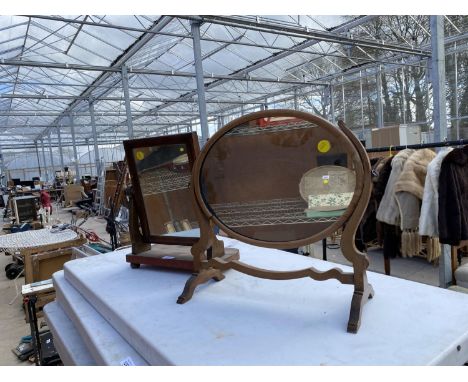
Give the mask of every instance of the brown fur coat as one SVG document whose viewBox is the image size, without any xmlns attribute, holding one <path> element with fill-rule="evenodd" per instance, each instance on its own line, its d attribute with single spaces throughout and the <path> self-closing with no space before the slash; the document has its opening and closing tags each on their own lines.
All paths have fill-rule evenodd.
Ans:
<svg viewBox="0 0 468 382">
<path fill-rule="evenodd" d="M 401 252 L 403 257 L 410 257 L 418 255 L 421 250 L 422 242 L 419 233 L 419 219 L 426 175 L 428 165 L 436 155 L 431 149 L 421 149 L 413 153 L 406 161 L 400 176 L 398 180 L 395 184 L 395 194 L 401 218 L 402 240 L 402 248 Z M 432 248 L 432 243 L 429 244 L 428 248 Z M 435 257 L 431 252 L 430 257 Z"/>
<path fill-rule="evenodd" d="M 468 240 L 468 146 L 461 148 L 455 149 L 446 156 L 442 163 L 439 179 L 439 213 L 438 217 L 440 242 L 446 244 L 455 245 L 459 245 L 461 240 Z"/>
</svg>

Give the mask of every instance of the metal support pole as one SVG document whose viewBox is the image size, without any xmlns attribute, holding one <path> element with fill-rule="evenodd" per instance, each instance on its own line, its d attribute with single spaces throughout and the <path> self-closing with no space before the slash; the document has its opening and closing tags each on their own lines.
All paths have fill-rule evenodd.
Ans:
<svg viewBox="0 0 468 382">
<path fill-rule="evenodd" d="M 40 160 L 38 146 L 37 141 L 38 140 L 34 141 L 35 148 L 37 160 L 38 166 L 39 178 L 43 177 L 42 176 L 42 174 Z M 3 157 L 2 160 L 3 162 Z"/>
<path fill-rule="evenodd" d="M 41 139 L 41 144 L 43 160 L 44 165 L 45 181 L 49 182 L 48 167 L 46 161 L 45 149 L 44 144 L 44 139 Z"/>
<path fill-rule="evenodd" d="M 53 158 L 52 147 L 51 133 L 49 132 L 48 136 L 49 142 L 49 150 L 51 166 L 51 178 L 52 182 L 54 181 L 55 177 L 55 167 Z"/>
<path fill-rule="evenodd" d="M 362 134 L 362 140 L 366 140 L 365 133 L 364 112 L 363 99 L 363 92 L 362 75 L 362 71 L 360 71 L 360 97 L 361 115 Z"/>
<path fill-rule="evenodd" d="M 294 110 L 298 110 L 298 101 L 297 92 L 297 88 L 295 88 L 294 91 Z"/>
<path fill-rule="evenodd" d="M 90 169 L 90 175 L 92 175 L 92 163 L 93 163 L 92 161 L 90 149 L 89 143 L 89 139 L 86 139 L 86 142 L 88 150 L 88 154 Z"/>
<path fill-rule="evenodd" d="M 69 113 L 69 121 L 72 139 L 74 156 L 75 170 L 76 178 L 79 183 L 80 178 L 79 167 L 77 150 L 75 136 L 75 129 L 73 115 Z"/>
<path fill-rule="evenodd" d="M 217 130 L 219 130 L 223 127 L 224 123 L 223 118 L 224 120 L 223 116 L 218 116 L 218 121 L 217 121 L 218 123 Z"/>
<path fill-rule="evenodd" d="M 378 128 L 382 128 L 384 126 L 383 115 L 382 91 L 382 89 L 381 66 L 380 65 L 378 71 L 376 75 L 377 93 L 377 126 Z"/>
<path fill-rule="evenodd" d="M 197 89 L 198 101 L 200 118 L 201 130 L 201 144 L 204 145 L 208 138 L 209 133 L 208 126 L 206 106 L 205 97 L 205 92 L 203 74 L 202 57 L 201 53 L 200 32 L 200 23 L 197 21 L 191 21 L 191 29 L 193 41 L 194 60 L 195 66 Z"/>
<path fill-rule="evenodd" d="M 433 93 L 433 110 L 434 132 L 434 142 L 440 142 L 447 138 L 446 94 L 445 85 L 445 59 L 444 36 L 444 16 L 430 16 L 431 46 L 432 50 L 431 67 L 431 77 Z M 439 287 L 447 288 L 452 283 L 451 264 L 451 255 L 450 246 L 446 245 L 442 245 L 441 255 L 439 261 Z"/>
<path fill-rule="evenodd" d="M 98 144 L 97 139 L 97 134 L 95 120 L 93 99 L 89 98 L 89 110 L 90 114 L 92 131 L 93 137 L 94 149 L 95 159 L 96 175 L 99 176 L 100 174 L 100 161 Z"/>
<path fill-rule="evenodd" d="M 133 126 L 130 101 L 129 95 L 128 76 L 127 67 L 123 64 L 121 73 L 122 75 L 122 84 L 124 95 L 125 104 L 126 112 L 126 119 L 128 130 L 128 137 L 132 140 L 134 136 L 133 131 Z"/>
<path fill-rule="evenodd" d="M 0 178 L 0 185 L 3 186 L 1 187 L 6 186 L 8 180 L 7 177 L 3 154 L 2 148 L 0 145 L 0 159 L 1 175 L 4 177 Z"/>
<path fill-rule="evenodd" d="M 430 16 L 431 44 L 432 49 L 431 70 L 431 75 L 433 94 L 433 110 L 434 132 L 434 142 L 440 142 L 447 138 L 447 127 L 446 104 L 445 73 L 445 59 L 444 36 L 444 16 Z"/>
<path fill-rule="evenodd" d="M 406 90 L 406 84 L 404 72 L 404 67 L 402 67 L 401 70 L 402 90 L 402 110 L 403 124 L 406 124 L 407 119 L 406 112 L 406 100 L 405 96 Z"/>
<path fill-rule="evenodd" d="M 345 96 L 344 81 L 344 77 L 342 77 L 342 94 L 343 112 L 343 121 L 346 122 L 346 109 Z"/>
<path fill-rule="evenodd" d="M 59 149 L 60 158 L 61 170 L 64 171 L 64 167 L 63 150 L 62 146 L 61 135 L 60 126 L 57 126 L 58 141 Z"/>
<path fill-rule="evenodd" d="M 456 51 L 454 54 L 455 84 L 455 90 L 454 94 L 455 98 L 455 115 L 456 119 L 455 121 L 456 129 L 456 133 L 457 139 L 460 139 L 459 117 L 458 93 L 458 65 L 457 60 L 458 54 Z M 456 42 L 455 44 L 455 49 L 456 47 Z"/>
<path fill-rule="evenodd" d="M 431 81 L 430 76 L 430 64 L 429 60 L 425 60 L 425 81 L 426 89 L 425 96 L 426 114 L 425 112 L 426 117 L 426 121 L 430 121 L 432 119 L 432 115 L 430 114 L 430 110 L 429 106 L 430 102 L 430 89 L 429 85 Z"/>
<path fill-rule="evenodd" d="M 334 87 L 331 83 L 329 87 L 330 97 L 330 118 L 332 123 L 334 124 L 335 122 L 335 105 L 333 95 L 334 91 Z"/>
</svg>

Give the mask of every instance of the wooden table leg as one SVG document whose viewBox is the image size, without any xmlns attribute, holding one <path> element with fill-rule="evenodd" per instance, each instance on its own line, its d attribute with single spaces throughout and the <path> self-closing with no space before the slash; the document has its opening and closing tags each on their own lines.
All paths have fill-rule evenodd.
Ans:
<svg viewBox="0 0 468 382">
<path fill-rule="evenodd" d="M 386 275 L 390 275 L 391 271 L 390 258 L 388 257 L 384 257 L 384 265 L 385 273 Z"/>
<path fill-rule="evenodd" d="M 452 285 L 456 285 L 455 273 L 455 269 L 456 271 L 458 265 L 457 250 L 458 247 L 452 246 L 451 247 L 451 260 L 452 278 Z"/>
</svg>

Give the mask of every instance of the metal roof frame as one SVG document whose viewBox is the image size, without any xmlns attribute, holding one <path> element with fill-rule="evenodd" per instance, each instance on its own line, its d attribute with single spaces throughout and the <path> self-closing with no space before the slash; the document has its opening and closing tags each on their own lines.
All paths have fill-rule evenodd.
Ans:
<svg viewBox="0 0 468 382">
<path fill-rule="evenodd" d="M 204 65 L 203 82 L 208 118 L 212 121 L 220 115 L 256 108 L 274 97 L 279 97 L 279 102 L 291 100 L 294 92 L 299 90 L 316 91 L 354 79 L 356 75 L 373 75 L 379 67 L 420 66 L 430 57 L 430 44 L 421 44 L 398 35 L 399 31 L 390 25 L 384 41 L 367 28 L 382 17 L 377 15 L 351 17 L 330 27 L 320 17 L 210 16 L 134 16 L 114 22 L 113 17 L 85 15 L 74 17 L 28 15 L 26 22 L 17 17 L 0 20 L 0 45 L 4 48 L 0 53 L 0 132 L 14 130 L 18 136 L 37 141 L 53 132 L 53 143 L 60 128 L 63 142 L 67 140 L 69 115 L 81 119 L 75 122 L 78 140 L 88 135 L 89 99 L 93 102 L 99 143 L 108 141 L 106 134 L 122 134 L 127 123 L 136 126 L 135 134 L 146 134 L 141 128 L 147 126 L 150 131 L 169 131 L 183 125 L 187 126 L 200 118 L 198 103 L 200 90 L 196 88 L 192 38 L 189 21 L 200 22 L 201 59 Z M 445 45 L 463 42 L 452 49 L 465 49 L 468 33 L 465 21 L 444 16 L 454 33 L 445 37 Z M 427 37 L 427 21 L 422 17 L 408 17 Z M 128 47 L 107 37 L 117 33 L 129 42 Z M 128 72 L 128 93 L 123 93 L 122 68 Z M 238 62 L 225 62 L 222 57 L 236 57 Z M 116 57 L 108 56 L 105 50 L 121 54 Z M 77 49 L 81 49 L 83 56 L 77 55 Z"/>
</svg>

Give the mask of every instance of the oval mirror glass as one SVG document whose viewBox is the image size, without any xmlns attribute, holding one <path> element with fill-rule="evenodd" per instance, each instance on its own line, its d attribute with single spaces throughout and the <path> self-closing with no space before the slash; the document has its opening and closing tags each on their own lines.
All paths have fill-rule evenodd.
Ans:
<svg viewBox="0 0 468 382">
<path fill-rule="evenodd" d="M 253 240 L 274 243 L 285 243 L 315 237 L 338 222 L 343 222 L 348 215 L 347 211 L 356 190 L 356 171 L 357 151 L 343 133 L 336 127 L 321 119 L 305 120 L 290 113 L 283 116 L 277 113 L 273 116 L 248 120 L 240 117 L 238 125 L 229 125 L 211 139 L 201 165 L 199 176 L 201 198 L 222 229 L 226 228 L 236 234 Z"/>
</svg>

